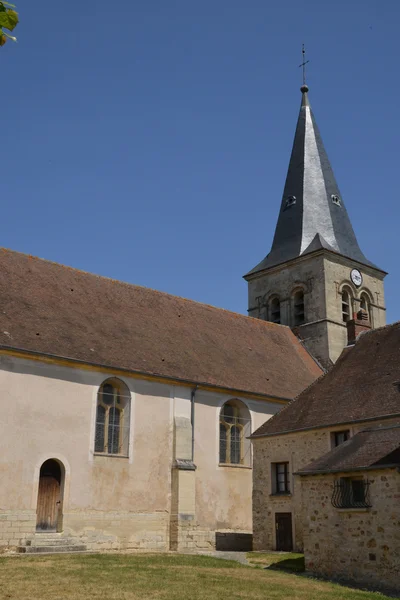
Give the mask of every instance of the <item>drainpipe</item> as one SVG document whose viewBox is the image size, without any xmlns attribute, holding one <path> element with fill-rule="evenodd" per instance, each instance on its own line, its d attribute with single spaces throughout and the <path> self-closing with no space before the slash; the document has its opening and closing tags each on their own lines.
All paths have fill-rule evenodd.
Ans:
<svg viewBox="0 0 400 600">
<path fill-rule="evenodd" d="M 191 424 L 192 430 L 191 451 L 191 457 L 192 463 L 194 460 L 194 437 L 195 415 L 195 395 L 198 388 L 197 384 L 191 391 Z"/>
</svg>

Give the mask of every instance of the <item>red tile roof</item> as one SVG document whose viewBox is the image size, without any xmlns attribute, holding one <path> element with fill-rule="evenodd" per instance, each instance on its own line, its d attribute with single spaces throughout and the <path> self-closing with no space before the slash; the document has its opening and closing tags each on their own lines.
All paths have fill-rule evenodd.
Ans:
<svg viewBox="0 0 400 600">
<path fill-rule="evenodd" d="M 291 399 L 322 373 L 319 368 L 288 327 L 277 325 L 145 288 L 94 275 L 41 259 L 2 249 L 0 253 L 0 347 L 40 353 L 140 373 L 275 397 Z"/>
<path fill-rule="evenodd" d="M 400 359 L 400 321 L 391 325 L 362 334 L 353 348 L 347 349 L 329 372 L 321 377 L 295 399 L 253 433 L 253 437 L 272 435 L 337 424 L 342 424 L 400 414 L 400 382 Z"/>
</svg>

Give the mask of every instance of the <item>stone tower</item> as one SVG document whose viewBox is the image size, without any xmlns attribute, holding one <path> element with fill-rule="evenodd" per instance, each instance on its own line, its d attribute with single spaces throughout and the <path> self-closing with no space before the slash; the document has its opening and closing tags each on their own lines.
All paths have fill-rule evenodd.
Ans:
<svg viewBox="0 0 400 600">
<path fill-rule="evenodd" d="M 302 99 L 285 186 L 271 251 L 260 263 L 244 276 L 248 283 L 249 309 L 250 316 L 291 326 L 295 330 L 313 356 L 327 369 L 336 361 L 347 343 L 347 322 L 355 318 L 361 309 L 366 312 L 371 327 L 382 327 L 386 323 L 383 280 L 386 273 L 368 260 L 360 249 L 319 133 L 308 99 L 308 87 L 304 84 L 301 88 Z"/>
</svg>

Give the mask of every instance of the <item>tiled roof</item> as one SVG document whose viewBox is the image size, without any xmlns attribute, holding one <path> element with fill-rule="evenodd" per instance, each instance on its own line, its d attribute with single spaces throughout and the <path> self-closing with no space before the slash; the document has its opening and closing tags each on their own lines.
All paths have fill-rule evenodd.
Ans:
<svg viewBox="0 0 400 600">
<path fill-rule="evenodd" d="M 340 472 L 383 467 L 390 465 L 400 465 L 400 426 L 382 427 L 363 431 L 357 434 L 348 441 L 335 448 L 323 456 L 304 467 L 297 472 L 302 475 L 323 473 Z"/>
<path fill-rule="evenodd" d="M 330 371 L 315 382 L 295 399 L 253 433 L 253 437 L 276 434 L 357 421 L 361 421 L 380 417 L 400 414 L 400 382 L 400 357 L 400 321 L 391 325 L 362 334 L 353 348 L 346 350 Z"/>
<path fill-rule="evenodd" d="M 134 372 L 283 398 L 293 398 L 322 372 L 288 327 L 281 326 L 141 287 L 90 274 L 51 262 L 3 249 L 0 253 L 0 347 L 40 353 Z"/>
</svg>

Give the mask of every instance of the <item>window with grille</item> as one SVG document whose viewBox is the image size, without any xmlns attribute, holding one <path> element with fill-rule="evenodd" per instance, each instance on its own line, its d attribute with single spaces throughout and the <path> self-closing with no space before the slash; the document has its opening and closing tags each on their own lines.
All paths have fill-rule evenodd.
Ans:
<svg viewBox="0 0 400 600">
<path fill-rule="evenodd" d="M 343 477 L 335 482 L 331 501 L 333 506 L 336 508 L 369 508 L 371 505 L 369 495 L 369 481 L 365 481 L 362 477 Z"/>
<path fill-rule="evenodd" d="M 247 439 L 251 432 L 251 424 L 249 411 L 243 403 L 237 400 L 233 400 L 224 404 L 220 412 L 219 431 L 219 463 L 224 464 L 241 465 L 250 466 L 250 441 Z"/>
<path fill-rule="evenodd" d="M 130 400 L 130 396 L 128 388 L 121 382 L 117 380 L 108 380 L 102 384 L 98 392 L 97 403 L 94 452 L 103 454 L 112 455 L 128 456 L 129 444 Z"/>
<path fill-rule="evenodd" d="M 272 490 L 273 494 L 285 494 L 290 493 L 290 485 L 289 466 L 289 462 L 282 462 L 280 463 L 272 463 Z"/>
</svg>

